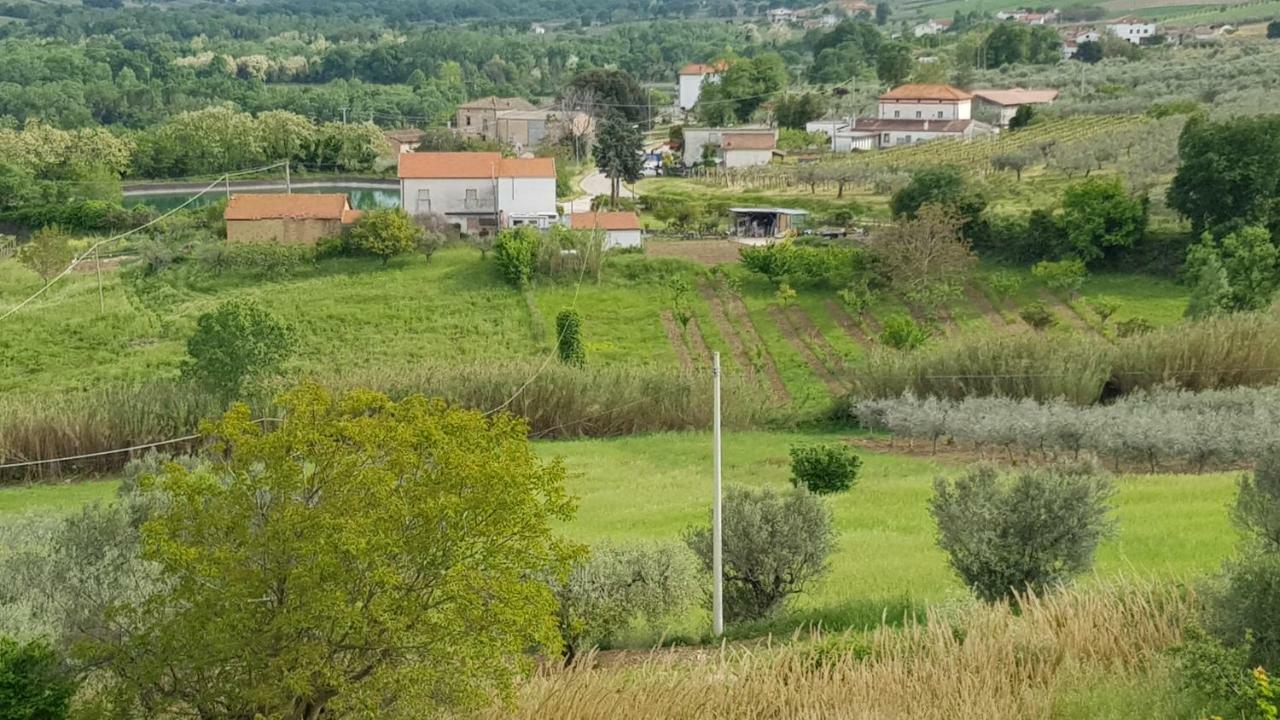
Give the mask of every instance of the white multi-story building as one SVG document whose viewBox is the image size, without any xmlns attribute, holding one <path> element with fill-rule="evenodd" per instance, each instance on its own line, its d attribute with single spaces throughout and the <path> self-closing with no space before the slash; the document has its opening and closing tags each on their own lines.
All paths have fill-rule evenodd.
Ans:
<svg viewBox="0 0 1280 720">
<path fill-rule="evenodd" d="M 401 203 L 406 212 L 414 216 L 437 215 L 468 233 L 493 232 L 500 228 L 533 222 L 544 226 L 557 217 L 555 162 L 553 158 L 505 158 L 495 152 L 460 152 L 456 153 L 407 153 L 399 157 L 398 175 L 401 183 Z"/>
<path fill-rule="evenodd" d="M 856 119 L 832 134 L 832 150 L 839 152 L 889 147 L 917 143 L 941 137 L 971 138 L 979 128 L 972 118 L 972 94 L 948 85 L 922 84 L 901 85 L 879 97 L 877 117 Z"/>
<path fill-rule="evenodd" d="M 714 158 L 717 164 L 726 167 L 742 167 L 766 164 L 771 161 L 779 133 L 776 128 L 762 127 L 712 128 L 704 127 L 685 127 L 683 131 L 682 162 L 687 166 L 695 166 L 702 162 L 708 146 L 714 148 Z"/>
<path fill-rule="evenodd" d="M 703 64 L 693 63 L 685 65 L 678 73 L 678 101 L 680 109 L 686 111 L 690 110 L 697 104 L 703 84 L 708 81 L 717 81 L 720 73 L 726 68 L 722 61 L 714 64 Z"/>
<path fill-rule="evenodd" d="M 1115 36 L 1136 45 L 1141 44 L 1146 40 L 1155 36 L 1157 32 L 1157 24 L 1132 17 L 1113 20 L 1107 23 L 1107 30 Z"/>
</svg>

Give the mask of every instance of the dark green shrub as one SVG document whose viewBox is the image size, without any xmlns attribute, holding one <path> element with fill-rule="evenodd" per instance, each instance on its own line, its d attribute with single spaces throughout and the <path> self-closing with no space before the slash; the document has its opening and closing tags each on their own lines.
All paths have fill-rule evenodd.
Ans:
<svg viewBox="0 0 1280 720">
<path fill-rule="evenodd" d="M 930 335 L 929 331 L 907 315 L 899 313 L 887 317 L 882 325 L 883 329 L 879 338 L 881 343 L 888 347 L 898 350 L 914 350 L 924 345 L 929 339 Z"/>
<path fill-rule="evenodd" d="M 806 446 L 794 446 L 790 448 L 792 482 L 794 486 L 807 488 L 811 492 L 822 495 L 846 491 L 854 486 L 862 461 L 849 445 L 842 443 L 831 443 Z"/>
<path fill-rule="evenodd" d="M 1021 310 L 1020 316 L 1029 326 L 1038 331 L 1042 331 L 1056 324 L 1057 320 L 1055 316 L 1043 302 L 1037 301 L 1029 304 Z"/>
<path fill-rule="evenodd" d="M 1029 591 L 1039 593 L 1061 585 L 1091 567 L 1098 544 L 1113 531 L 1107 515 L 1112 491 L 1110 480 L 1092 466 L 1081 464 L 1021 470 L 1011 478 L 1001 478 L 992 466 L 980 466 L 952 482 L 938 477 L 929 509 L 938 527 L 938 545 L 948 554 L 950 564 L 962 581 L 984 601 L 1015 600 L 1017 594 Z"/>
<path fill-rule="evenodd" d="M 586 357 L 581 335 L 582 316 L 576 310 L 566 309 L 559 312 L 556 317 L 556 347 L 560 359 L 564 364 L 580 367 L 584 366 Z"/>
<path fill-rule="evenodd" d="M 270 243 L 226 243 L 220 251 L 201 248 L 196 254 L 196 260 L 207 270 L 218 273 L 230 270 L 252 278 L 275 279 L 286 277 L 304 268 L 312 266 L 316 257 L 315 249 L 307 246 Z M 162 252 L 168 247 L 157 243 L 156 252 Z M 156 267 L 156 260 L 151 260 L 150 267 Z"/>
<path fill-rule="evenodd" d="M 351 229 L 348 242 L 353 249 L 381 258 L 384 264 L 394 257 L 411 252 L 417 247 L 423 232 L 403 209 L 393 208 L 365 212 Z"/>
<path fill-rule="evenodd" d="M 724 606 L 726 619 L 730 622 L 765 618 L 778 611 L 790 596 L 803 591 L 808 584 L 821 577 L 829 570 L 828 559 L 836 544 L 830 512 L 820 498 L 800 488 L 781 494 L 767 488 L 756 490 L 729 486 L 725 493 L 723 511 Z M 710 525 L 688 529 L 685 540 L 709 571 L 712 565 L 712 536 Z"/>
<path fill-rule="evenodd" d="M 755 246 L 743 246 L 740 250 L 741 264 L 750 271 L 763 275 L 772 282 L 777 283 L 787 276 L 792 270 L 795 257 L 795 247 L 792 243 L 784 241 L 765 245 Z"/>
<path fill-rule="evenodd" d="M 188 358 L 183 367 L 183 377 L 224 398 L 238 397 L 247 384 L 277 374 L 293 348 L 293 333 L 287 325 L 251 300 L 237 299 L 222 303 L 214 310 L 199 317 L 196 330 L 187 345 Z"/>
<path fill-rule="evenodd" d="M 1143 317 L 1135 317 L 1119 322 L 1115 325 L 1117 336 L 1124 338 L 1137 336 L 1151 333 L 1155 328 L 1151 322 Z"/>
<path fill-rule="evenodd" d="M 540 243 L 540 238 L 537 229 L 526 226 L 502 231 L 498 235 L 493 246 L 494 257 L 503 276 L 513 286 L 522 287 L 530 281 L 535 270 Z"/>
<path fill-rule="evenodd" d="M 67 717 L 71 699 L 76 690 L 76 684 L 54 650 L 42 642 L 19 643 L 11 639 L 0 637 L 0 720 L 61 720 Z"/>
</svg>

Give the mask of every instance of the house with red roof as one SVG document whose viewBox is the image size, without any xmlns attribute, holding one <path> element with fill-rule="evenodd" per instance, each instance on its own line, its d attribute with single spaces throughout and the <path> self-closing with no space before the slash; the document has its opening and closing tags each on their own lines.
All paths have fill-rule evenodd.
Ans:
<svg viewBox="0 0 1280 720">
<path fill-rule="evenodd" d="M 546 228 L 558 218 L 556 206 L 556 171 L 554 158 L 507 158 L 496 152 L 422 152 L 399 155 L 398 175 L 401 186 L 401 203 L 406 212 L 415 216 L 439 216 L 467 233 L 490 233 L 502 228 L 528 224 Z"/>
<path fill-rule="evenodd" d="M 680 109 L 686 111 L 690 110 L 697 104 L 702 86 L 705 82 L 718 80 L 720 73 L 727 69 L 727 63 L 721 60 L 711 64 L 691 63 L 682 67 L 678 73 L 678 102 Z"/>
<path fill-rule="evenodd" d="M 352 209 L 346 194 L 298 194 L 268 193 L 260 194 L 239 193 L 232 195 L 224 211 L 228 241 L 236 243 L 274 243 L 294 245 L 313 245 L 323 238 L 337 236 L 360 218 L 360 211 Z"/>
<path fill-rule="evenodd" d="M 635 212 L 619 211 L 607 212 L 606 211 L 573 213 L 566 217 L 567 225 L 574 230 L 604 232 L 604 241 L 603 246 L 606 250 L 616 248 L 637 248 L 642 246 L 642 227 L 638 216 Z"/>
<path fill-rule="evenodd" d="M 863 150 L 912 144 L 942 137 L 969 138 L 984 128 L 972 119 L 973 96 L 964 90 L 943 84 L 905 84 L 879 96 L 877 117 L 873 118 L 857 118 L 832 135 L 832 150 L 839 151 Z"/>
</svg>

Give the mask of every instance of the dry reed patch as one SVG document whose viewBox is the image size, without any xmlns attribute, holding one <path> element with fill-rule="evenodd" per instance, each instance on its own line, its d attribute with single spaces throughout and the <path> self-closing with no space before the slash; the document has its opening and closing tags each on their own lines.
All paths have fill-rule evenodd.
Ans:
<svg viewBox="0 0 1280 720">
<path fill-rule="evenodd" d="M 896 629 L 883 627 L 865 635 L 825 636 L 816 633 L 780 647 L 729 647 L 697 653 L 656 651 L 640 664 L 617 667 L 546 668 L 524 684 L 512 708 L 490 710 L 481 718 L 557 718 L 575 720 L 662 718 L 780 718 L 857 720 L 883 718 L 958 720 L 1003 718 L 1048 718 L 1059 689 L 1082 674 L 1135 673 L 1146 670 L 1158 655 L 1181 639 L 1181 627 L 1193 611 L 1194 597 L 1171 585 L 1113 585 L 1087 590 L 1068 590 L 1042 598 L 1028 597 L 1017 615 L 1006 606 L 968 606 L 957 612 L 931 611 L 927 621 Z"/>
</svg>

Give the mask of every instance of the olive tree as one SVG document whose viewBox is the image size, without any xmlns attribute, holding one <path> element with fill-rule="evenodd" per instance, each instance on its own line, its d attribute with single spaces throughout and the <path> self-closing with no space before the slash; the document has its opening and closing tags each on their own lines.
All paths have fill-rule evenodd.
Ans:
<svg viewBox="0 0 1280 720">
<path fill-rule="evenodd" d="M 979 466 L 952 482 L 938 477 L 929 509 L 937 525 L 939 546 L 948 554 L 950 564 L 961 580 L 984 601 L 1016 600 L 1018 594 L 1029 591 L 1039 593 L 1063 584 L 1091 567 L 1098 544 L 1113 531 L 1108 515 L 1112 486 L 1109 479 L 1086 463 L 1019 470 L 1013 477 L 1002 478 L 992 466 Z"/>
<path fill-rule="evenodd" d="M 68 235 L 57 227 L 46 227 L 34 233 L 30 241 L 21 247 L 18 253 L 19 261 L 26 267 L 39 275 L 43 280 L 48 281 L 63 272 L 74 259 L 74 253 Z"/>
<path fill-rule="evenodd" d="M 724 496 L 723 529 L 724 609 L 728 621 L 756 620 L 768 617 L 779 609 L 790 596 L 800 592 L 829 570 L 828 558 L 835 546 L 835 535 L 830 511 L 817 496 L 798 488 L 782 494 L 766 488 L 755 490 L 729 486 Z M 709 572 L 712 566 L 712 535 L 710 526 L 689 528 L 685 540 Z"/>
<path fill-rule="evenodd" d="M 228 300 L 197 319 L 197 328 L 187 344 L 188 358 L 182 369 L 183 377 L 224 398 L 235 398 L 249 385 L 278 373 L 293 349 L 294 337 L 292 328 L 250 299 Z"/>
</svg>

